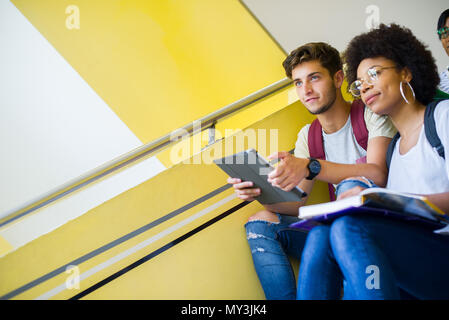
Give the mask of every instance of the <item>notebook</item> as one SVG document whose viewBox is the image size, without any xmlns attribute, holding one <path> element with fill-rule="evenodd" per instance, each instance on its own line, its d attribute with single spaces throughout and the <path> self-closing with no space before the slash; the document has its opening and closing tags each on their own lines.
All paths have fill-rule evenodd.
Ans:
<svg viewBox="0 0 449 320">
<path fill-rule="evenodd" d="M 442 211 L 425 197 L 404 193 L 396 192 L 388 189 L 380 188 L 371 188 L 363 190 L 359 195 L 331 202 L 301 207 L 298 216 L 301 220 L 291 225 L 293 227 L 309 230 L 318 224 L 332 221 L 339 217 L 350 214 L 365 214 L 387 216 L 396 219 L 411 221 L 429 226 L 438 227 L 443 227 L 449 224 L 449 217 Z"/>
</svg>

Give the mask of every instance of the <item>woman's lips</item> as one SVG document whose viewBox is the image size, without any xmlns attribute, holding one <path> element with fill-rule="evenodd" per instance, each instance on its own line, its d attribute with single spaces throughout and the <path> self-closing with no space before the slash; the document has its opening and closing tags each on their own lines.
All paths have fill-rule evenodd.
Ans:
<svg viewBox="0 0 449 320">
<path fill-rule="evenodd" d="M 374 94 L 367 97 L 366 100 L 365 99 L 367 105 L 369 105 L 373 103 L 377 98 L 379 96 L 379 92 L 378 94 Z"/>
</svg>

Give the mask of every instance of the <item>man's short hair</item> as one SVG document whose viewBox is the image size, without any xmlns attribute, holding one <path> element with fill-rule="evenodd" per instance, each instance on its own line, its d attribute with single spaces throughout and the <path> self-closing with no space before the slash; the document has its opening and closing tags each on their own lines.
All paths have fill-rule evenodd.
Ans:
<svg viewBox="0 0 449 320">
<path fill-rule="evenodd" d="M 449 16 L 449 9 L 446 9 L 446 10 L 442 12 L 438 20 L 437 27 L 437 31 L 441 29 L 445 25 L 446 21 Z M 441 39 L 441 35 L 439 35 L 440 40 Z"/>
<path fill-rule="evenodd" d="M 287 77 L 291 79 L 292 77 L 292 70 L 301 63 L 315 60 L 320 62 L 321 65 L 328 70 L 330 75 L 333 77 L 337 71 L 342 70 L 342 62 L 339 51 L 334 48 L 327 43 L 319 42 L 315 42 L 311 43 L 308 43 L 292 51 L 288 57 L 284 60 L 283 64 Z"/>
</svg>

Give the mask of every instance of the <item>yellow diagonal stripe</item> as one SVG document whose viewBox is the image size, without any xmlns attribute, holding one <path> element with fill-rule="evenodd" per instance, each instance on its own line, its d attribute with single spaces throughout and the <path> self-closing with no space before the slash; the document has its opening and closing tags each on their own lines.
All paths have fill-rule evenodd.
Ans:
<svg viewBox="0 0 449 320">
<path fill-rule="evenodd" d="M 7 240 L 0 236 L 0 257 L 1 257 L 6 254 L 14 250 L 14 248 Z"/>
</svg>

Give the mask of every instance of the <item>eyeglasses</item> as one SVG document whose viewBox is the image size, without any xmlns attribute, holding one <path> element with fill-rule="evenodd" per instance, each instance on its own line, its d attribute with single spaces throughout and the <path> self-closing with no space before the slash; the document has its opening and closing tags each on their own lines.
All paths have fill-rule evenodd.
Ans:
<svg viewBox="0 0 449 320">
<path fill-rule="evenodd" d="M 440 38 L 440 39 L 444 39 L 448 37 L 449 37 L 449 27 L 443 27 L 441 28 L 437 31 L 437 32 Z"/>
<path fill-rule="evenodd" d="M 380 73 L 381 75 L 381 71 L 385 69 L 396 68 L 396 66 L 386 67 L 375 66 L 370 68 L 369 68 L 366 73 L 369 76 L 364 78 L 368 80 L 358 79 L 351 83 L 350 87 L 349 85 L 349 90 L 354 97 L 360 97 L 360 93 L 363 83 L 370 84 L 368 85 L 372 85 L 378 80 Z"/>
</svg>

